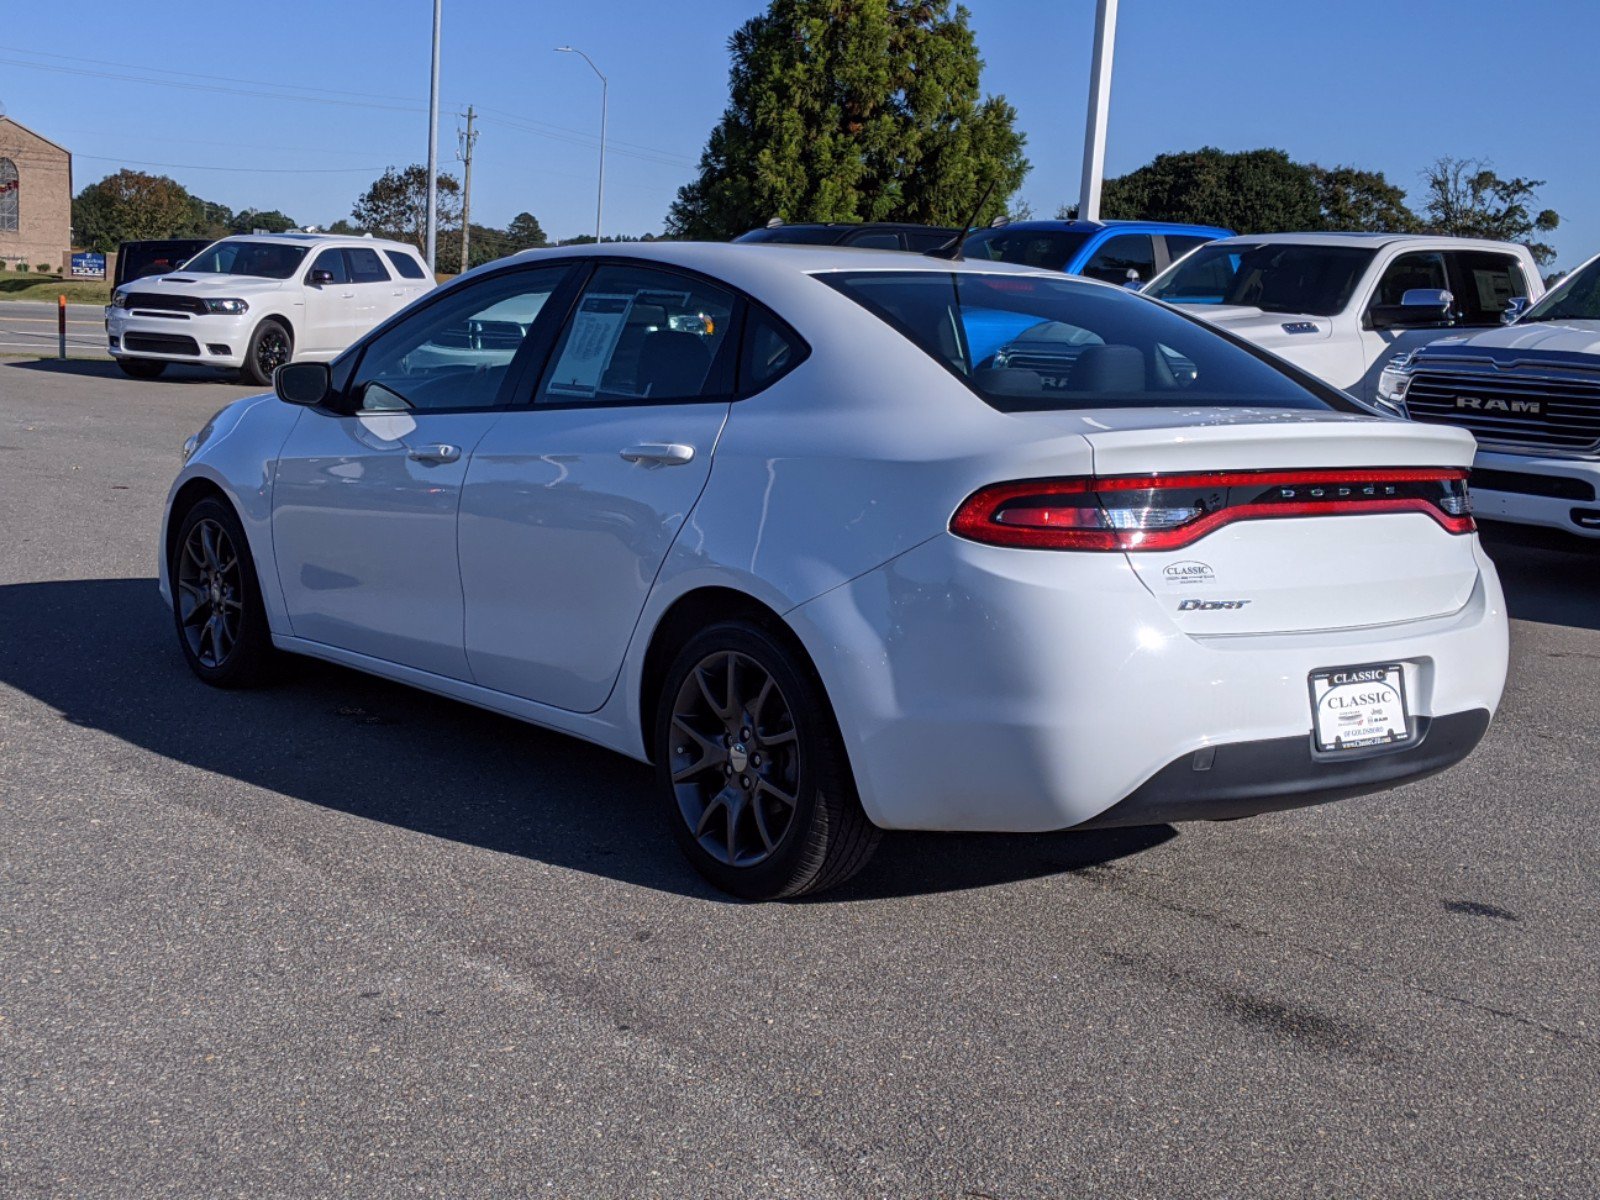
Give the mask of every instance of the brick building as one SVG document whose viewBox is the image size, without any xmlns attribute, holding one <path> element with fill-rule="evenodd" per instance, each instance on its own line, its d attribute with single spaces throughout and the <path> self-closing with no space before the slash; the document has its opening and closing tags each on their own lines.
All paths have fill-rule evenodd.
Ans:
<svg viewBox="0 0 1600 1200">
<path fill-rule="evenodd" d="M 8 118 L 0 115 L 0 267 L 12 270 L 19 261 L 34 267 L 45 264 L 52 270 L 67 270 L 71 244 L 72 165 L 70 152 Z"/>
</svg>

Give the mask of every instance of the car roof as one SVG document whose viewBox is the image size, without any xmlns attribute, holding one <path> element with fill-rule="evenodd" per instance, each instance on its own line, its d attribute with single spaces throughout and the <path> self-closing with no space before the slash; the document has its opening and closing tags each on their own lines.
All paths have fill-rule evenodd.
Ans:
<svg viewBox="0 0 1600 1200">
<path fill-rule="evenodd" d="M 232 234 L 216 240 L 220 242 L 241 241 L 268 242 L 286 242 L 305 245 L 340 246 L 375 246 L 387 249 L 398 249 L 416 253 L 416 248 L 406 243 L 389 239 L 359 235 L 334 235 L 322 233 L 287 232 L 260 234 Z"/>
<path fill-rule="evenodd" d="M 784 222 L 757 227 L 747 232 L 758 232 L 762 230 L 807 229 L 830 229 L 853 230 L 859 229 L 880 230 L 938 230 L 955 232 L 954 227 L 908 222 L 876 221 L 861 222 Z"/>
<path fill-rule="evenodd" d="M 1095 221 L 1062 219 L 1015 221 L 987 228 L 1002 230 L 1056 232 L 1095 233 L 1110 229 L 1133 227 L 1156 232 L 1191 233 L 1226 236 L 1232 232 L 1222 227 L 1153 220 L 1128 220 L 1112 219 Z"/>
<path fill-rule="evenodd" d="M 1248 235 L 1237 235 L 1221 240 L 1219 244 L 1288 244 L 1356 248 L 1375 248 L 1402 243 L 1420 248 L 1481 248 L 1501 250 L 1523 248 L 1513 243 L 1488 239 L 1456 237 L 1445 235 L 1350 231 L 1346 232 L 1288 232 Z"/>
</svg>

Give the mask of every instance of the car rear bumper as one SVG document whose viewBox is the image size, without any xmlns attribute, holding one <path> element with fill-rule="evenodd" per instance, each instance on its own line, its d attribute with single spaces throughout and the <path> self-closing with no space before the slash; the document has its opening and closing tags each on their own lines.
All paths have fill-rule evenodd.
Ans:
<svg viewBox="0 0 1600 1200">
<path fill-rule="evenodd" d="M 1585 537 L 1600 538 L 1600 462 L 1574 458 L 1546 457 L 1480 450 L 1475 458 L 1471 486 L 1474 508 L 1480 518 L 1559 529 Z"/>
<path fill-rule="evenodd" d="M 1507 672 L 1508 636 L 1503 596 L 1493 566 L 1472 540 L 1478 578 L 1466 606 L 1445 616 L 1376 627 L 1287 634 L 1195 636 L 1178 629 L 1168 608 L 1141 585 L 1123 555 L 1008 551 L 942 535 L 786 614 L 814 659 L 835 708 L 865 809 L 884 828 L 1041 832 L 1083 825 L 1239 816 L 1377 790 L 1441 770 L 1470 752 L 1498 704 Z M 1312 752 L 1311 672 L 1385 662 L 1402 666 L 1414 737 L 1403 748 L 1323 754 Z"/>
<path fill-rule="evenodd" d="M 1179 756 L 1120 802 L 1079 827 L 1094 828 L 1157 824 L 1189 820 L 1221 820 L 1325 803 L 1367 794 L 1438 773 L 1460 762 L 1477 746 L 1490 725 L 1491 713 L 1486 708 L 1419 719 L 1417 735 L 1411 743 L 1337 759 L 1316 755 L 1309 735 L 1227 744 Z"/>
</svg>

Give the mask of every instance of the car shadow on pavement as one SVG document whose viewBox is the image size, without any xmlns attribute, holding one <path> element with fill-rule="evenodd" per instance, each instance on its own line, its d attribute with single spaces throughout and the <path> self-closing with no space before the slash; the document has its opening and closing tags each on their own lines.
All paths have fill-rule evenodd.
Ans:
<svg viewBox="0 0 1600 1200">
<path fill-rule="evenodd" d="M 1509 614 L 1514 619 L 1600 631 L 1600 544 L 1558 531 L 1534 527 L 1491 523 L 1482 525 L 1483 547 L 1495 563 L 1506 595 Z"/>
<path fill-rule="evenodd" d="M 324 663 L 293 658 L 281 684 L 257 691 L 211 690 L 194 679 L 181 659 L 168 614 L 150 577 L 39 582 L 0 586 L 0 682 L 49 706 L 74 725 L 96 729 L 168 759 L 301 801 L 428 835 L 670 892 L 720 899 L 683 861 L 663 820 L 651 769 L 603 749 L 456 702 Z M 871 866 L 829 900 L 873 899 L 967 889 L 1085 869 L 1142 851 L 1176 836 L 1171 827 L 1028 835 L 888 834 Z M 195 802 L 225 808 L 231 799 L 220 789 Z"/>
<path fill-rule="evenodd" d="M 99 378 L 131 380 L 114 361 L 107 360 L 39 358 L 35 359 L 0 359 L 0 367 Z M 160 376 L 160 382 L 188 384 L 234 382 L 235 372 L 206 367 L 174 363 Z"/>
</svg>

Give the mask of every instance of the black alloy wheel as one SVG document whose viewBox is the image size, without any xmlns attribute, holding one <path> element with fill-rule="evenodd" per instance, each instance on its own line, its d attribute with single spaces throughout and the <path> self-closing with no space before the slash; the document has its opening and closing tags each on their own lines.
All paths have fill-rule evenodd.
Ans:
<svg viewBox="0 0 1600 1200">
<path fill-rule="evenodd" d="M 249 342 L 243 371 L 247 379 L 259 386 L 271 386 L 275 369 L 291 361 L 293 350 L 292 339 L 287 329 L 276 320 L 266 319 L 258 325 Z"/>
<path fill-rule="evenodd" d="M 717 887 L 750 900 L 792 897 L 841 884 L 866 864 L 881 835 L 862 810 L 831 707 L 812 667 L 775 631 L 741 620 L 713 625 L 689 640 L 680 650 L 661 690 L 654 746 L 658 775 L 669 801 L 669 817 L 676 840 L 697 870 Z"/>
<path fill-rule="evenodd" d="M 205 498 L 193 506 L 181 520 L 169 569 L 175 623 L 184 657 L 196 675 L 210 685 L 229 688 L 253 686 L 267 680 L 274 655 L 257 577 L 244 532 L 231 508 L 219 498 Z"/>
</svg>

